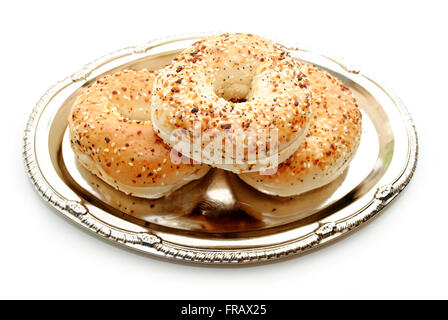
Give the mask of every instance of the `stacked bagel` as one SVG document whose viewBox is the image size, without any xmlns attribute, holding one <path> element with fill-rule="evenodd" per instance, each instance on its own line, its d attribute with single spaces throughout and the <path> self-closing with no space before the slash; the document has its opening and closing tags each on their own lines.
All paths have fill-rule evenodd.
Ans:
<svg viewBox="0 0 448 320">
<path fill-rule="evenodd" d="M 202 178 L 212 167 L 234 172 L 247 184 L 264 193 L 277 196 L 294 196 L 328 184 L 342 174 L 352 159 L 359 145 L 362 128 L 361 114 L 355 98 L 346 86 L 324 70 L 293 58 L 280 46 L 264 38 L 249 34 L 224 34 L 199 41 L 183 51 L 166 67 L 155 72 L 146 70 L 128 70 L 105 76 L 85 88 L 74 103 L 69 120 L 71 145 L 80 163 L 93 173 L 115 188 L 127 194 L 145 198 L 159 198 L 167 195 L 191 181 Z"/>
</svg>

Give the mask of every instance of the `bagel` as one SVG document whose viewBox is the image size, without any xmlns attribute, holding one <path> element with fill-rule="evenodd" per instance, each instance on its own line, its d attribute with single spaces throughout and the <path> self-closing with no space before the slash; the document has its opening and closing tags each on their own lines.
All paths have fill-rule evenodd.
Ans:
<svg viewBox="0 0 448 320">
<path fill-rule="evenodd" d="M 300 194 L 327 184 L 342 174 L 352 160 L 359 145 L 362 129 L 362 117 L 356 100 L 348 87 L 327 72 L 313 65 L 306 64 L 304 72 L 309 80 L 309 84 L 313 91 L 313 120 L 304 140 L 297 151 L 289 158 L 278 166 L 277 171 L 271 175 L 262 175 L 258 173 L 247 173 L 239 175 L 241 179 L 256 189 L 267 194 L 281 196 L 291 196 Z"/>
<path fill-rule="evenodd" d="M 270 41 L 261 37 L 249 34 L 225 34 L 217 36 L 213 36 L 195 43 L 177 56 L 171 64 L 158 72 L 154 85 L 151 114 L 153 126 L 163 141 L 188 157 L 202 163 L 237 173 L 255 171 L 259 171 L 274 162 L 279 163 L 285 160 L 297 150 L 309 125 L 311 116 L 310 96 L 306 80 L 301 70 L 301 63 L 294 59 L 285 51 Z M 189 142 L 186 147 L 181 150 L 175 145 L 183 134 Z M 208 152 L 212 143 L 217 144 L 217 153 Z M 198 148 L 194 148 L 195 140 L 200 137 Z M 265 139 L 259 139 L 260 135 L 264 135 Z"/>
<path fill-rule="evenodd" d="M 181 163 L 175 164 L 170 161 L 171 148 L 164 143 L 154 132 L 149 116 L 150 110 L 150 101 L 155 73 L 147 70 L 133 71 L 127 70 L 110 75 L 107 75 L 86 87 L 77 98 L 72 108 L 69 118 L 70 141 L 76 157 L 83 166 L 113 187 L 129 195 L 146 198 L 159 198 L 168 194 L 193 180 L 198 179 L 205 175 L 209 169 L 207 165 Z"/>
<path fill-rule="evenodd" d="M 156 199 L 151 199 L 131 196 L 124 193 L 111 186 L 97 176 L 92 174 L 77 160 L 76 165 L 78 171 L 82 177 L 92 188 L 92 192 L 98 199 L 117 210 L 134 217 L 151 222 L 156 222 L 166 217 L 170 220 L 175 217 L 180 217 L 190 214 L 201 201 L 203 197 L 204 190 L 202 180 L 196 180 L 176 190 L 164 197 Z"/>
</svg>

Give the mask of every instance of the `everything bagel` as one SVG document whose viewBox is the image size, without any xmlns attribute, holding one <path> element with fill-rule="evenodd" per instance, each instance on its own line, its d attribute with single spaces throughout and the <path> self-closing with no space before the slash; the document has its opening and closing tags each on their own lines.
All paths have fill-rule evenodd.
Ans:
<svg viewBox="0 0 448 320">
<path fill-rule="evenodd" d="M 249 34 L 225 34 L 211 37 L 195 43 L 177 56 L 171 64 L 158 72 L 154 85 L 151 119 L 155 129 L 164 142 L 174 147 L 173 134 L 179 130 L 190 139 L 198 138 L 198 135 L 212 131 L 214 139 L 222 139 L 227 145 L 220 150 L 221 158 L 211 158 L 204 153 L 206 146 L 203 139 L 198 150 L 187 149 L 183 154 L 199 162 L 238 173 L 253 171 L 258 171 L 275 156 L 278 163 L 284 161 L 296 151 L 302 140 L 310 122 L 311 108 L 310 92 L 300 63 L 279 47 L 270 41 L 261 37 Z M 262 133 L 266 135 L 266 141 L 244 139 L 246 136 Z M 230 162 L 222 161 L 227 150 L 232 152 Z M 252 150 L 256 155 L 256 161 L 251 161 L 249 154 Z M 237 149 L 244 150 L 238 153 Z"/>
<path fill-rule="evenodd" d="M 128 70 L 106 76 L 91 84 L 83 90 L 73 106 L 69 117 L 70 139 L 71 145 L 80 163 L 90 171 L 115 188 L 127 194 L 145 198 L 159 198 L 188 183 L 205 175 L 209 169 L 208 166 L 197 164 L 186 164 L 182 163 L 174 164 L 170 161 L 170 148 L 154 133 L 149 116 L 150 110 L 150 101 L 155 73 L 147 70 L 134 71 Z"/>
<path fill-rule="evenodd" d="M 261 175 L 257 173 L 249 173 L 238 175 L 242 180 L 258 190 L 271 195 L 286 196 L 291 196 L 300 194 L 327 184 L 342 174 L 352 160 L 359 145 L 362 131 L 362 117 L 355 98 L 347 86 L 325 71 L 307 63 L 304 70 L 313 89 L 313 100 L 314 109 L 312 123 L 299 149 L 289 158 L 278 166 L 277 172 L 272 175 Z"/>
</svg>

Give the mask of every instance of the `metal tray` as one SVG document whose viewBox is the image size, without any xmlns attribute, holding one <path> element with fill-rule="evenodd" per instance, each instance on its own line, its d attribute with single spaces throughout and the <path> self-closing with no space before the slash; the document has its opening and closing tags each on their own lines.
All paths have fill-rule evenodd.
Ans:
<svg viewBox="0 0 448 320">
<path fill-rule="evenodd" d="M 24 155 L 26 171 L 42 198 L 73 222 L 99 236 L 129 248 L 168 259 L 213 264 L 242 264 L 263 262 L 300 254 L 335 240 L 356 229 L 378 215 L 408 184 L 415 169 L 418 150 L 416 131 L 408 111 L 397 96 L 355 68 L 348 66 L 340 59 L 305 46 L 280 42 L 294 57 L 322 66 L 349 86 L 358 99 L 363 115 L 363 130 L 361 144 L 354 160 L 342 176 L 328 185 L 296 197 L 280 198 L 261 194 L 244 183 L 234 174 L 216 169 L 211 170 L 204 178 L 189 184 L 165 199 L 151 200 L 132 197 L 115 190 L 77 164 L 67 138 L 67 119 L 70 108 L 81 87 L 95 81 L 96 77 L 119 70 L 147 68 L 155 70 L 167 65 L 179 51 L 209 34 L 184 36 L 158 39 L 141 46 L 130 47 L 109 54 L 88 64 L 82 69 L 51 87 L 38 102 L 27 123 L 24 139 Z"/>
</svg>

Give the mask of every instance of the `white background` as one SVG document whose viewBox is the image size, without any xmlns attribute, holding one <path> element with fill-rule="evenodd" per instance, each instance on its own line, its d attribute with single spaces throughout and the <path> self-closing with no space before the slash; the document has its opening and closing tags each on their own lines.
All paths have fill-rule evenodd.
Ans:
<svg viewBox="0 0 448 320">
<path fill-rule="evenodd" d="M 78 1 L 70 3 L 63 1 L 3 1 L 0 5 L 0 88 L 2 112 L 0 131 L 1 152 L 0 285 L 0 298 L 146 298 L 150 299 L 189 298 L 275 299 L 324 298 L 448 298 L 448 258 L 447 253 L 448 212 L 446 208 L 448 107 L 446 96 L 448 89 L 447 9 L 443 1 L 303 1 L 166 1 Z M 213 268 L 182 265 L 156 260 L 117 248 L 86 233 L 69 223 L 41 200 L 26 177 L 21 156 L 23 130 L 28 116 L 37 100 L 48 87 L 103 54 L 131 45 L 141 44 L 153 38 L 187 32 L 200 32 L 212 30 L 248 32 L 301 41 L 337 54 L 364 71 L 374 71 L 378 78 L 394 89 L 406 103 L 416 123 L 420 141 L 419 163 L 414 179 L 405 191 L 378 219 L 349 237 L 326 248 L 295 259 L 268 265 L 242 268 Z"/>
</svg>

